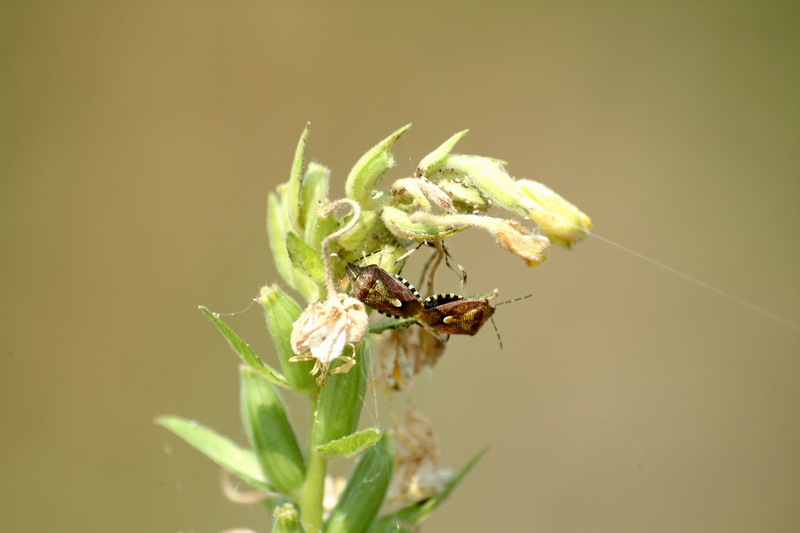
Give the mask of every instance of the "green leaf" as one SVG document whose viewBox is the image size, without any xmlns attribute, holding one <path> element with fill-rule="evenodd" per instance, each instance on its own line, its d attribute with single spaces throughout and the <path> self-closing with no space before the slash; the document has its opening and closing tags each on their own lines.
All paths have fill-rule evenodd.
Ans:
<svg viewBox="0 0 800 533">
<path fill-rule="evenodd" d="M 416 241 L 434 240 L 446 238 L 464 230 L 468 227 L 466 224 L 447 224 L 437 225 L 422 221 L 421 222 L 412 217 L 411 214 L 391 206 L 385 206 L 382 211 L 381 218 L 388 229 L 396 236 L 401 239 L 406 239 Z"/>
<path fill-rule="evenodd" d="M 286 241 L 289 257 L 296 271 L 301 272 L 318 284 L 325 284 L 325 273 L 320 251 L 312 248 L 293 232 L 289 232 Z"/>
<path fill-rule="evenodd" d="M 332 459 L 341 457 L 348 458 L 354 457 L 375 444 L 381 437 L 381 432 L 375 428 L 368 428 L 358 432 L 336 440 L 318 446 L 317 449 L 326 459 Z"/>
<path fill-rule="evenodd" d="M 324 531 L 328 533 L 359 533 L 367 531 L 382 506 L 391 479 L 393 468 L 393 448 L 391 439 L 388 435 L 384 435 L 379 442 L 365 451 L 351 473 L 348 483 L 336 506 L 331 513 Z"/>
<path fill-rule="evenodd" d="M 435 182 L 437 186 L 443 190 L 453 201 L 455 205 L 459 208 L 460 212 L 473 212 L 487 210 L 491 205 L 489 201 L 474 187 L 456 179 L 440 179 Z"/>
<path fill-rule="evenodd" d="M 356 163 L 349 173 L 345 186 L 346 196 L 360 203 L 367 208 L 374 207 L 373 197 L 378 184 L 383 178 L 387 170 L 394 165 L 394 158 L 389 150 L 393 145 L 412 125 L 408 124 L 397 130 L 364 154 Z"/>
<path fill-rule="evenodd" d="M 416 175 L 420 177 L 426 177 L 437 169 L 445 157 L 450 154 L 456 143 L 470 131 L 468 129 L 457 133 L 451 137 L 435 150 L 423 158 L 420 162 L 416 171 Z"/>
<path fill-rule="evenodd" d="M 313 442 L 322 444 L 339 439 L 356 431 L 358 425 L 367 383 L 367 371 L 369 366 L 368 351 L 364 343 L 361 343 L 354 354 L 351 347 L 346 348 L 344 355 L 351 356 L 355 355 L 357 364 L 346 373 L 342 374 L 334 374 L 329 377 L 326 385 L 320 387 L 317 408 L 315 412 L 315 436 Z"/>
<path fill-rule="evenodd" d="M 310 129 L 310 123 L 307 123 L 297 145 L 286 192 L 287 198 L 288 218 L 295 231 L 302 231 L 302 220 L 300 215 L 301 207 L 301 190 L 304 166 L 305 152 L 307 140 Z"/>
<path fill-rule="evenodd" d="M 294 233 L 293 226 L 289 218 L 289 208 L 290 202 L 287 191 L 287 184 L 278 187 L 279 194 L 270 194 L 268 198 L 267 227 L 270 247 L 278 272 L 288 285 L 302 294 L 307 301 L 314 301 L 318 299 L 320 289 L 320 285 L 310 278 L 301 270 L 296 269 L 289 255 L 289 250 L 287 244 L 287 235 Z"/>
<path fill-rule="evenodd" d="M 317 225 L 320 220 L 318 216 L 318 211 L 323 202 L 327 200 L 329 192 L 329 186 L 330 170 L 326 167 L 317 163 L 311 162 L 302 183 L 301 196 L 301 207 L 300 216 L 304 226 L 304 241 L 313 248 L 320 249 L 321 241 L 324 236 L 316 237 L 321 232 L 317 232 Z M 335 227 L 336 220 L 332 218 L 331 223 Z M 332 230 L 324 234 L 330 234 Z"/>
<path fill-rule="evenodd" d="M 250 346 L 245 342 L 234 332 L 214 313 L 204 306 L 198 308 L 209 317 L 226 339 L 235 352 L 239 355 L 241 359 L 265 378 L 277 385 L 291 389 L 292 385 L 288 382 L 286 378 L 263 362 L 254 352 Z"/>
<path fill-rule="evenodd" d="M 484 449 L 476 454 L 445 486 L 441 492 L 428 499 L 409 506 L 398 511 L 382 517 L 371 526 L 368 533 L 394 533 L 398 531 L 398 527 L 404 527 L 412 530 L 421 523 L 438 507 L 444 502 L 484 454 L 488 451 Z"/>
<path fill-rule="evenodd" d="M 290 340 L 294 322 L 298 319 L 302 312 L 301 307 L 277 285 L 262 287 L 258 300 L 264 310 L 266 324 L 274 343 L 282 369 L 287 381 L 298 391 L 309 393 L 315 393 L 317 389 L 315 378 L 309 374 L 314 365 L 313 361 L 292 362 L 288 360 L 296 355 L 292 350 Z"/>
<path fill-rule="evenodd" d="M 278 272 L 287 284 L 295 288 L 294 271 L 288 252 L 286 241 L 286 236 L 289 230 L 285 225 L 286 217 L 284 213 L 283 200 L 276 194 L 270 193 L 268 197 L 267 214 L 267 228 L 270 248 Z"/>
<path fill-rule="evenodd" d="M 175 416 L 161 416 L 155 419 L 155 423 L 171 431 L 226 470 L 256 488 L 271 491 L 275 490 L 262 472 L 260 465 L 253 452 L 243 448 L 199 423 Z"/>
<path fill-rule="evenodd" d="M 305 467 L 302 453 L 286 413 L 283 401 L 274 386 L 249 366 L 240 366 L 241 388 L 241 407 L 243 424 L 254 451 L 266 475 L 280 492 L 295 497 L 305 478 Z"/>
<path fill-rule="evenodd" d="M 444 177 L 448 177 L 450 172 L 455 172 L 464 175 L 469 183 L 481 192 L 484 197 L 491 199 L 494 204 L 524 216 L 529 216 L 529 211 L 525 206 L 530 202 L 517 184 L 504 169 L 505 162 L 494 158 L 470 155 L 451 154 L 442 159 L 439 169 Z"/>
</svg>

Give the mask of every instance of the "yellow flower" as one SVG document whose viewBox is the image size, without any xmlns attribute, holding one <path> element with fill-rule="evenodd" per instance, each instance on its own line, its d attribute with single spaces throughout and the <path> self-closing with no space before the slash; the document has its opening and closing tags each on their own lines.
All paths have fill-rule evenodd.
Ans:
<svg viewBox="0 0 800 533">
<path fill-rule="evenodd" d="M 530 207 L 530 218 L 537 223 L 547 237 L 552 241 L 563 246 L 568 247 L 587 238 L 593 225 L 591 219 L 573 204 L 545 185 L 532 180 L 522 179 L 516 182 L 520 189 L 528 199 L 532 201 Z"/>
</svg>

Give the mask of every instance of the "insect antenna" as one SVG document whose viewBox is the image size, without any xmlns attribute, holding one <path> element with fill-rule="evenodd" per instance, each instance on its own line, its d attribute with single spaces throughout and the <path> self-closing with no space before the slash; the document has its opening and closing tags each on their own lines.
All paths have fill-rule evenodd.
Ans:
<svg viewBox="0 0 800 533">
<path fill-rule="evenodd" d="M 505 301 L 494 305 L 495 308 L 499 307 L 499 306 L 520 301 L 529 298 L 533 296 L 533 294 L 529 294 L 524 296 Z M 502 339 L 493 317 L 489 317 L 495 331 L 501 350 L 503 349 L 503 344 Z"/>
<path fill-rule="evenodd" d="M 490 320 L 494 329 L 501 351 L 503 348 L 503 344 L 501 336 L 494 320 L 493 317 L 490 317 Z"/>
<path fill-rule="evenodd" d="M 533 296 L 533 294 L 529 294 L 524 296 L 513 299 L 498 303 L 493 305 L 495 308 L 500 306 L 503 305 L 520 301 L 529 298 Z"/>
</svg>

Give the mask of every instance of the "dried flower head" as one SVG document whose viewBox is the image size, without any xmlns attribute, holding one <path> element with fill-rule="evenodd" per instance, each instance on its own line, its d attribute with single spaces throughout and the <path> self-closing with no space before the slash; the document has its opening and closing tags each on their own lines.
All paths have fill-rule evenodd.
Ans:
<svg viewBox="0 0 800 533">
<path fill-rule="evenodd" d="M 394 329 L 383 332 L 379 337 L 376 352 L 376 383 L 388 390 L 400 391 L 407 390 L 424 368 L 432 368 L 445 352 L 446 344 L 443 339 L 425 328 L 407 329 Z"/>
<path fill-rule="evenodd" d="M 317 380 L 318 386 L 326 383 L 327 375 L 347 372 L 356 362 L 354 358 L 342 355 L 346 345 L 355 345 L 368 331 L 368 317 L 364 305 L 359 301 L 344 294 L 337 294 L 336 298 L 310 304 L 294 324 L 291 337 L 292 350 L 298 355 L 290 359 L 291 363 L 315 359 L 316 363 L 310 374 L 321 373 Z M 329 365 L 336 359 L 342 360 L 344 364 L 330 371 Z"/>
<path fill-rule="evenodd" d="M 419 501 L 439 493 L 452 476 L 452 470 L 439 467 L 440 454 L 433 424 L 421 413 L 412 407 L 408 411 L 402 426 L 397 429 L 394 474 L 388 497 L 394 500 Z"/>
</svg>

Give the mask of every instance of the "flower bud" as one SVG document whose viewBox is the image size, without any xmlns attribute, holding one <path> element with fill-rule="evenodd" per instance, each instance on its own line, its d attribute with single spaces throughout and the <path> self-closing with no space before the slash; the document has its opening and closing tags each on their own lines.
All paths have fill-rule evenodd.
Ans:
<svg viewBox="0 0 800 533">
<path fill-rule="evenodd" d="M 409 240 L 420 241 L 441 239 L 452 235 L 466 228 L 463 224 L 451 224 L 444 222 L 445 218 L 433 216 L 429 219 L 422 220 L 412 218 L 417 215 L 426 214 L 419 212 L 411 215 L 399 209 L 389 206 L 385 206 L 382 211 L 381 218 L 385 225 L 397 238 Z"/>
<path fill-rule="evenodd" d="M 383 178 L 387 170 L 394 166 L 394 158 L 389 150 L 393 145 L 412 125 L 408 124 L 393 133 L 364 154 L 356 163 L 349 173 L 345 186 L 346 196 L 361 204 L 366 208 L 374 207 L 375 193 L 377 185 Z"/>
<path fill-rule="evenodd" d="M 587 238 L 592 227 L 592 223 L 589 217 L 575 206 L 547 186 L 532 180 L 518 180 L 520 190 L 534 203 L 531 207 L 529 216 L 553 242 L 568 247 Z"/>
<path fill-rule="evenodd" d="M 492 234 L 501 246 L 524 260 L 528 266 L 535 266 L 546 260 L 549 250 L 549 243 L 548 238 L 530 233 L 517 222 L 481 215 L 449 215 L 437 216 L 422 212 L 418 212 L 409 216 L 409 223 L 422 227 L 447 227 L 463 229 L 470 226 L 478 227 Z"/>
<path fill-rule="evenodd" d="M 451 154 L 444 158 L 440 166 L 434 174 L 435 177 L 446 178 L 452 176 L 464 176 L 465 180 L 480 191 L 482 195 L 493 203 L 506 209 L 520 213 L 527 216 L 527 210 L 523 207 L 526 199 L 514 180 L 504 170 L 505 162 L 500 160 L 481 156 Z"/>
<path fill-rule="evenodd" d="M 392 187 L 392 192 L 396 202 L 403 204 L 410 209 L 421 209 L 428 212 L 432 211 L 433 204 L 446 212 L 453 213 L 456 211 L 451 198 L 440 188 L 424 178 L 403 178 L 395 181 Z"/>
<path fill-rule="evenodd" d="M 423 158 L 419 164 L 415 175 L 418 177 L 426 177 L 437 170 L 445 157 L 449 155 L 456 143 L 470 131 L 465 130 L 456 133 L 435 150 Z"/>
<path fill-rule="evenodd" d="M 281 506 L 275 507 L 273 511 L 273 531 L 283 533 L 306 533 L 302 525 L 297 508 L 291 503 L 285 503 Z"/>
<path fill-rule="evenodd" d="M 471 212 L 484 210 L 490 207 L 490 202 L 482 195 L 480 191 L 462 181 L 449 179 L 436 180 L 436 185 L 450 197 L 456 207 L 461 211 Z"/>
</svg>

